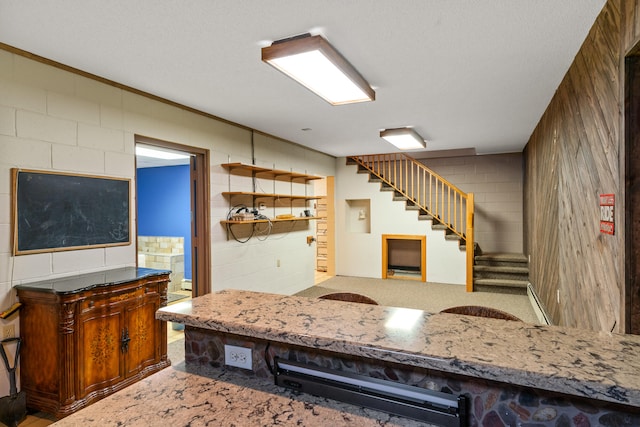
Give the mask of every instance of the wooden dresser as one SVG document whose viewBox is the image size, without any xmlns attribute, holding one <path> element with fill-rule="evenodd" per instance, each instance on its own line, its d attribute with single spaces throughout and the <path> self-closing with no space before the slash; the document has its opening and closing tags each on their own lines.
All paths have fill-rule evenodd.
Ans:
<svg viewBox="0 0 640 427">
<path fill-rule="evenodd" d="M 59 418 L 66 416 L 88 405 L 170 365 L 167 355 L 167 339 L 166 322 L 155 319 L 155 312 L 166 305 L 169 271 L 130 267 L 16 286 L 19 301 L 23 304 L 20 314 L 20 335 L 22 339 L 20 362 L 21 389 L 26 392 L 28 407 L 52 414 Z"/>
</svg>

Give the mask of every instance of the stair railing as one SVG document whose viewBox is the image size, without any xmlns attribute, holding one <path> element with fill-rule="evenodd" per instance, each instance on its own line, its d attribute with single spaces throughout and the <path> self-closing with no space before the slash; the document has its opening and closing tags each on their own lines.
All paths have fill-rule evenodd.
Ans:
<svg viewBox="0 0 640 427">
<path fill-rule="evenodd" d="M 446 227 L 446 233 L 457 235 L 465 244 L 466 258 L 466 287 L 469 292 L 473 291 L 473 274 L 474 240 L 473 230 L 474 212 L 473 193 L 465 193 L 420 162 L 402 153 L 350 156 L 349 158 L 375 176 L 420 209 L 420 214 L 427 214 L 431 216 L 434 224 L 441 224 Z"/>
</svg>

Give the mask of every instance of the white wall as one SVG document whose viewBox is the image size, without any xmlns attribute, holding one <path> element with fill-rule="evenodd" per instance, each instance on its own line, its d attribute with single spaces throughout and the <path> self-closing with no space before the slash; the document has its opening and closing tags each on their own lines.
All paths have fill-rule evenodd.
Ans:
<svg viewBox="0 0 640 427">
<path fill-rule="evenodd" d="M 306 244 L 306 236 L 315 234 L 315 222 L 311 221 L 277 223 L 272 234 L 263 242 L 263 236 L 257 236 L 245 243 L 239 243 L 228 235 L 227 228 L 219 223 L 229 212 L 229 199 L 220 194 L 224 191 L 253 191 L 252 178 L 230 174 L 218 164 L 228 162 L 252 163 L 252 159 L 245 155 L 226 155 L 221 154 L 212 172 L 212 196 L 213 238 L 212 273 L 214 290 L 229 288 L 255 290 L 276 293 L 293 294 L 314 284 L 316 246 Z M 254 163 L 258 166 L 321 176 L 334 176 L 334 158 L 259 134 L 254 134 Z M 314 186 L 311 181 L 308 185 L 265 179 L 256 179 L 256 192 L 302 195 L 314 195 Z M 306 208 L 298 201 L 290 208 L 288 199 L 278 202 L 275 210 L 268 206 L 266 216 L 291 213 L 297 216 Z M 250 205 L 250 200 L 235 197 L 231 202 Z M 313 202 L 309 202 L 308 207 L 312 208 Z"/>
<path fill-rule="evenodd" d="M 0 50 L 0 309 L 7 307 L 14 298 L 12 286 L 21 283 L 111 268 L 136 265 L 135 245 L 11 257 L 10 235 L 10 169 L 14 167 L 120 177 L 135 179 L 134 135 L 138 134 L 191 146 L 209 149 L 211 153 L 211 191 L 212 289 L 217 290 L 229 287 L 289 294 L 313 285 L 315 246 L 306 245 L 306 235 L 313 234 L 314 224 L 309 222 L 309 229 L 283 230 L 264 241 L 252 240 L 244 245 L 228 239 L 226 229 L 219 222 L 227 216 L 229 202 L 219 193 L 229 190 L 229 175 L 219 165 L 226 161 L 251 163 L 251 131 L 243 128 L 196 114 Z M 298 146 L 261 135 L 255 135 L 254 153 L 258 165 L 313 174 L 334 175 L 334 158 Z M 0 374 L 0 395 L 8 394 L 7 376 Z M 132 206 L 135 206 L 135 185 L 132 185 Z M 0 328 L 8 322 L 0 319 Z"/>
<path fill-rule="evenodd" d="M 338 158 L 336 162 L 336 183 L 335 199 L 336 213 L 336 274 L 341 275 L 378 278 L 382 278 L 382 234 L 393 234 L 425 235 L 427 244 L 426 253 L 426 281 L 464 285 L 466 280 L 466 253 L 460 250 L 457 241 L 445 240 L 443 230 L 432 230 L 430 221 L 419 221 L 417 211 L 406 211 L 404 202 L 393 201 L 393 192 L 380 192 L 380 184 L 368 183 L 368 174 L 358 174 L 356 165 L 347 166 L 344 158 Z M 357 200 L 366 199 L 370 200 L 370 233 L 350 231 L 348 225 L 347 204 L 346 200 Z"/>
</svg>

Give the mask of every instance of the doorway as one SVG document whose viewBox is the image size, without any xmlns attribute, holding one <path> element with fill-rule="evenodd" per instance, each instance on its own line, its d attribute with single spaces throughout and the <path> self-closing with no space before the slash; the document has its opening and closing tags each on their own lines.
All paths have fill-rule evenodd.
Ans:
<svg viewBox="0 0 640 427">
<path fill-rule="evenodd" d="M 156 139 L 135 134 L 135 141 L 136 147 L 145 147 L 175 154 L 181 154 L 187 156 L 182 161 L 178 160 L 158 159 L 154 160 L 157 166 L 176 164 L 182 163 L 188 166 L 188 194 L 190 230 L 190 242 L 189 247 L 190 251 L 191 289 L 192 296 L 198 296 L 211 292 L 210 264 L 210 249 L 209 178 L 209 150 Z M 136 241 L 138 236 L 139 224 L 136 224 Z M 166 206 L 168 217 L 172 206 Z M 136 164 L 138 164 L 138 156 L 136 156 Z M 136 206 L 138 203 L 138 197 L 136 197 Z"/>
<path fill-rule="evenodd" d="M 426 282 L 426 236 L 420 235 L 408 235 L 382 234 L 382 279 L 393 278 L 397 279 L 416 280 Z"/>
<path fill-rule="evenodd" d="M 640 45 L 633 48 L 634 54 L 625 58 L 625 204 L 625 288 L 624 292 L 625 332 L 632 334 L 640 334 L 640 177 L 640 55 Z"/>
<path fill-rule="evenodd" d="M 314 284 L 318 284 L 335 276 L 335 224 L 334 201 L 335 184 L 333 176 L 328 176 L 324 179 L 314 182 L 314 195 L 322 196 L 314 202 L 314 207 L 316 219 L 316 230 L 315 234 L 316 242 L 316 252 L 315 275 Z"/>
</svg>

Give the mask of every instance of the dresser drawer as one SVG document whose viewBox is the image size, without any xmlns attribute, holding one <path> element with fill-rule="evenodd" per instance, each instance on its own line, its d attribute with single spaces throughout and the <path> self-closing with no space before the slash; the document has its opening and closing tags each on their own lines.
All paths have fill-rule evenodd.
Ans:
<svg viewBox="0 0 640 427">
<path fill-rule="evenodd" d="M 131 289 L 120 292 L 116 292 L 112 294 L 99 295 L 89 296 L 80 302 L 80 312 L 84 313 L 91 310 L 107 307 L 116 304 L 125 302 L 143 296 L 143 295 L 146 288 L 139 288 Z"/>
</svg>

